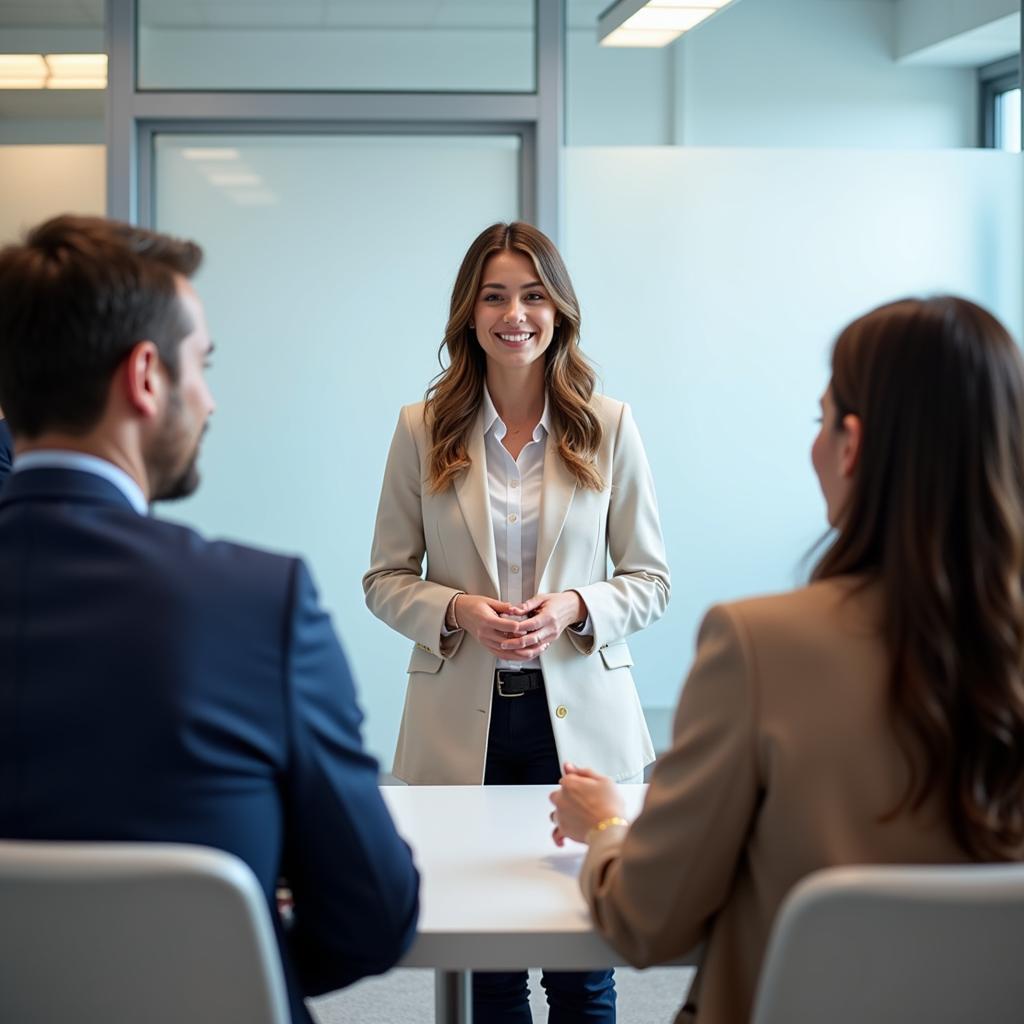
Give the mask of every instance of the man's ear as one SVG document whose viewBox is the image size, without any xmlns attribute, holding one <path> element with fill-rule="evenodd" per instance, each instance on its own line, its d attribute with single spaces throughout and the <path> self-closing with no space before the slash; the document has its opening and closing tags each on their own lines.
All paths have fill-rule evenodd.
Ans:
<svg viewBox="0 0 1024 1024">
<path fill-rule="evenodd" d="M 152 341 L 145 340 L 138 343 L 133 347 L 124 361 L 122 370 L 125 396 L 130 406 L 144 418 L 155 418 L 160 408 L 160 398 L 164 384 L 161 372 L 162 365 L 157 347 Z"/>
<path fill-rule="evenodd" d="M 847 479 L 852 477 L 856 469 L 861 451 L 863 430 L 860 418 L 854 414 L 848 414 L 842 419 L 843 435 L 843 441 L 840 451 L 840 471 L 842 476 Z"/>
</svg>

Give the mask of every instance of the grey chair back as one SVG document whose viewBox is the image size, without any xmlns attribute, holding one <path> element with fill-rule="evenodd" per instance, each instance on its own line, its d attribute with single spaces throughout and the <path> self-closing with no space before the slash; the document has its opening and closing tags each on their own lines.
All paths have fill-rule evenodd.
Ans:
<svg viewBox="0 0 1024 1024">
<path fill-rule="evenodd" d="M 1 841 L 0 846 L 0 1021 L 22 1024 L 69 1022 L 92 1024 L 289 1024 L 289 1011 L 279 954 L 265 898 L 250 868 L 235 856 L 203 847 L 168 844 L 77 843 Z"/>
<path fill-rule="evenodd" d="M 811 875 L 794 888 L 780 910 L 766 954 L 755 1003 L 753 1024 L 1019 1024 L 1024 1018 L 1024 865 L 974 865 L 942 867 L 884 866 L 828 869 Z"/>
</svg>

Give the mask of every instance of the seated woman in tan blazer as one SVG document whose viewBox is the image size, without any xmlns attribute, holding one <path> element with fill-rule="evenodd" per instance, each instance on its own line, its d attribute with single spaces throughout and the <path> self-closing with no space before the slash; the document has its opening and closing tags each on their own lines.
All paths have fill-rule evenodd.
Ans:
<svg viewBox="0 0 1024 1024">
<path fill-rule="evenodd" d="M 555 840 L 590 841 L 580 880 L 600 932 L 635 965 L 648 965 L 679 956 L 706 938 L 706 955 L 680 1022 L 735 1024 L 749 1020 L 759 970 L 774 916 L 790 887 L 816 868 L 863 863 L 939 863 L 1024 859 L 1024 366 L 1015 342 L 991 315 L 968 301 L 948 297 L 886 305 L 848 326 L 834 345 L 831 384 L 822 399 L 822 426 L 811 453 L 836 533 L 804 589 L 712 608 L 700 631 L 697 655 L 678 706 L 672 748 L 656 765 L 643 811 L 630 828 L 616 822 L 624 812 L 613 785 L 595 773 L 568 768 L 554 802 Z"/>
</svg>

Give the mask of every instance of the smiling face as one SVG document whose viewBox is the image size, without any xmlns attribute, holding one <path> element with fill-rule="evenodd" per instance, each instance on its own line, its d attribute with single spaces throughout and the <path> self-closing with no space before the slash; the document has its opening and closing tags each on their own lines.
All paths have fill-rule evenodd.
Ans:
<svg viewBox="0 0 1024 1024">
<path fill-rule="evenodd" d="M 471 324 L 490 365 L 511 369 L 528 367 L 542 357 L 552 341 L 560 316 L 532 261 L 525 254 L 512 250 L 502 250 L 489 257 L 484 266 Z"/>
</svg>

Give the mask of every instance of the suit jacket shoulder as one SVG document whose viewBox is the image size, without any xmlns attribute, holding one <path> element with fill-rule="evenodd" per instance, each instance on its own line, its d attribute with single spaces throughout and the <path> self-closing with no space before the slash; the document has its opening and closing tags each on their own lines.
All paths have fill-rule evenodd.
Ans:
<svg viewBox="0 0 1024 1024">
<path fill-rule="evenodd" d="M 236 584 L 251 587 L 255 584 L 276 589 L 285 585 L 299 560 L 298 556 L 261 549 L 237 542 L 218 539 L 209 539 L 191 527 L 158 518 L 143 519 L 139 520 L 152 534 L 153 538 L 175 558 L 184 570 L 203 573 L 221 581 L 226 585 Z"/>
<path fill-rule="evenodd" d="M 596 413 L 604 426 L 608 427 L 617 425 L 620 421 L 627 404 L 607 395 L 595 393 L 590 400 L 590 405 Z"/>
<path fill-rule="evenodd" d="M 843 628 L 855 624 L 862 625 L 875 621 L 880 604 L 880 596 L 878 586 L 860 577 L 837 577 L 815 582 L 790 591 L 747 598 L 719 605 L 751 630 L 786 628 L 795 633 L 803 632 L 810 619 L 815 627 L 830 625 L 835 628 Z"/>
<path fill-rule="evenodd" d="M 812 686 L 835 685 L 848 674 L 835 669 L 836 652 L 843 651 L 845 666 L 861 666 L 863 678 L 877 680 L 881 689 L 886 682 L 882 595 L 878 585 L 857 577 L 840 577 L 812 583 L 792 591 L 742 600 L 716 607 L 709 612 L 708 622 L 720 617 L 728 620 L 747 665 L 750 682 L 758 696 L 767 688 L 778 694 Z"/>
</svg>

